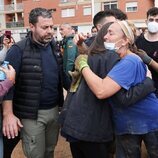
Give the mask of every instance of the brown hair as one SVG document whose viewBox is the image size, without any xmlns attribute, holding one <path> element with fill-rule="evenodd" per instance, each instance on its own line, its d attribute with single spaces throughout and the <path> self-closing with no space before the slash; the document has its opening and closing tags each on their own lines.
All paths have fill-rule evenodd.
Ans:
<svg viewBox="0 0 158 158">
<path fill-rule="evenodd" d="M 109 27 L 113 22 L 109 22 L 111 23 L 108 23 L 102 26 L 102 27 L 98 32 L 96 37 L 95 38 L 95 39 L 91 45 L 88 50 L 88 54 L 89 54 L 104 53 L 106 50 L 104 46 L 104 37 L 107 33 L 107 30 Z"/>
</svg>

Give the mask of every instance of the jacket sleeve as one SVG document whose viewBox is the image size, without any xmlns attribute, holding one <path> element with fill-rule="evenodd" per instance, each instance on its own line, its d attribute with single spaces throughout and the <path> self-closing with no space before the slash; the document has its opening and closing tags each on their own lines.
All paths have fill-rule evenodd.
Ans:
<svg viewBox="0 0 158 158">
<path fill-rule="evenodd" d="M 63 88 L 68 91 L 70 89 L 71 81 L 70 77 L 63 71 Z"/>
<path fill-rule="evenodd" d="M 1 82 L 0 83 L 0 98 L 2 98 L 8 91 L 13 85 L 13 83 L 9 80 L 7 79 Z"/>
<path fill-rule="evenodd" d="M 122 88 L 120 91 L 113 96 L 112 97 L 112 101 L 116 104 L 120 105 L 121 106 L 129 106 L 134 104 L 144 98 L 149 94 L 150 94 L 150 93 L 155 91 L 154 83 L 148 76 L 142 83 L 138 84 L 135 86 L 130 88 L 128 91 Z"/>
<path fill-rule="evenodd" d="M 71 71 L 74 69 L 74 63 L 78 53 L 77 46 L 73 43 L 72 39 L 70 40 L 68 40 L 67 43 L 67 55 L 66 68 L 66 72 Z"/>
<path fill-rule="evenodd" d="M 16 45 L 14 45 L 8 50 L 7 55 L 5 59 L 7 61 L 9 61 L 10 65 L 12 65 L 16 72 L 16 79 L 18 75 L 20 70 L 20 67 L 22 59 L 22 50 Z M 3 99 L 4 100 L 11 100 L 13 99 L 14 91 L 15 86 L 12 86 L 12 88 L 10 88 L 8 92 Z"/>
</svg>

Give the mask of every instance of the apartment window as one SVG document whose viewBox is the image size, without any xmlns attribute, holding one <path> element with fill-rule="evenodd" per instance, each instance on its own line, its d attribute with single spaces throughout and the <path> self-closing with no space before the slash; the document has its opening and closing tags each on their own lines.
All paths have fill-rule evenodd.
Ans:
<svg viewBox="0 0 158 158">
<path fill-rule="evenodd" d="M 92 6 L 84 6 L 83 11 L 83 15 L 87 16 L 85 15 L 91 15 L 91 10 L 92 12 L 91 7 Z"/>
<path fill-rule="evenodd" d="M 11 0 L 11 4 L 14 4 L 14 0 Z"/>
<path fill-rule="evenodd" d="M 136 12 L 138 8 L 137 2 L 130 2 L 126 3 L 126 12 Z"/>
<path fill-rule="evenodd" d="M 104 2 L 103 5 L 103 10 L 109 9 L 113 9 L 117 8 L 117 4 L 118 6 L 117 1 L 110 1 L 108 2 Z"/>
<path fill-rule="evenodd" d="M 71 2 L 69 3 L 75 2 L 75 3 L 79 0 L 60 0 L 61 3 Z"/>
<path fill-rule="evenodd" d="M 68 0 L 60 0 L 61 4 L 62 3 L 68 2 Z"/>
<path fill-rule="evenodd" d="M 3 11 L 4 9 L 4 5 L 0 5 L 0 11 Z"/>
<path fill-rule="evenodd" d="M 74 17 L 75 15 L 75 9 L 73 8 L 69 9 L 63 9 L 61 12 L 61 17 Z"/>
</svg>

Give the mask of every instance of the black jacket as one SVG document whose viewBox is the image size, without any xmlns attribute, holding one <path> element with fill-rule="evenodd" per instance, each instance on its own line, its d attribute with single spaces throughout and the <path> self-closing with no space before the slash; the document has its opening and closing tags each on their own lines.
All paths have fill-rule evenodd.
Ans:
<svg viewBox="0 0 158 158">
<path fill-rule="evenodd" d="M 63 110 L 60 116 L 60 122 L 62 127 L 61 129 L 63 133 L 65 133 L 70 136 L 79 140 L 87 141 L 92 142 L 105 142 L 109 141 L 113 139 L 113 135 L 112 118 L 111 109 L 107 99 L 101 100 L 98 99 L 92 92 L 89 88 L 84 79 L 82 79 L 80 84 L 76 93 L 69 93 L 69 94 L 66 101 L 65 102 Z M 104 78 L 111 69 L 115 63 L 119 61 L 119 58 L 116 53 L 105 53 L 103 54 L 89 56 L 88 62 L 90 66 L 94 73 L 95 73 L 102 78 Z"/>
<path fill-rule="evenodd" d="M 100 100 L 96 98 L 96 97 L 89 88 L 84 79 L 82 79 L 77 91 L 77 92 L 73 93 L 69 93 L 65 101 L 63 109 L 60 116 L 59 121 L 61 125 L 61 130 L 64 135 L 63 136 L 67 135 L 73 138 L 84 141 L 93 142 L 105 142 L 109 141 L 113 139 L 113 130 L 112 117 L 111 108 L 108 99 L 104 99 Z M 127 91 L 123 89 L 116 94 L 112 99 L 116 99 L 118 105 L 123 106 L 126 104 L 126 106 L 133 104 L 137 101 L 141 99 L 154 90 L 153 83 L 151 79 L 146 79 L 143 83 Z M 88 61 L 90 67 L 95 74 L 102 78 L 106 77 L 107 74 L 112 68 L 120 59 L 118 55 L 114 52 L 108 52 L 100 54 L 89 56 Z M 139 94 L 140 91 L 143 94 Z"/>
<path fill-rule="evenodd" d="M 25 39 L 17 43 L 15 46 L 19 47 L 19 48 L 23 54 L 22 55 L 21 68 L 16 81 L 14 94 L 13 105 L 14 112 L 19 118 L 23 118 L 36 119 L 37 117 L 39 105 L 41 88 L 42 84 L 42 71 L 41 60 L 41 56 L 38 50 L 39 49 L 36 45 L 32 40 L 30 36 Z M 57 60 L 59 71 L 59 80 L 60 78 L 58 90 L 59 90 L 59 98 L 58 103 L 61 107 L 63 103 L 63 87 L 65 81 L 67 84 L 66 89 L 70 88 L 69 87 L 68 79 L 67 81 L 66 81 L 67 77 L 65 76 L 64 75 L 61 56 L 57 51 L 56 53 L 55 44 L 53 40 L 51 43 L 52 50 L 52 54 L 53 52 L 56 60 Z"/>
</svg>

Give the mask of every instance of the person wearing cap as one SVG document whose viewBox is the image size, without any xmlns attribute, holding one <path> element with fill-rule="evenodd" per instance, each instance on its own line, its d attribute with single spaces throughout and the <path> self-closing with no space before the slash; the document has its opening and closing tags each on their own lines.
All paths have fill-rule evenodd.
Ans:
<svg viewBox="0 0 158 158">
<path fill-rule="evenodd" d="M 90 70 L 89 63 L 89 59 L 87 63 L 87 55 L 82 55 L 78 56 L 75 62 L 75 66 L 82 74 L 86 82 L 91 90 L 97 98 L 101 99 L 105 99 L 110 97 L 117 93 L 122 87 L 127 90 L 132 87 L 141 82 L 145 79 L 147 72 L 146 66 L 141 59 L 137 54 L 143 50 L 139 50 L 134 46 L 135 36 L 135 31 L 134 25 L 126 21 L 116 21 L 109 26 L 108 31 L 104 36 L 104 44 L 105 48 L 111 51 L 111 53 L 119 55 L 121 59 L 108 73 L 106 77 L 102 78 Z M 148 154 L 150 158 L 154 158 L 158 157 L 158 100 L 155 93 L 151 92 L 146 97 L 130 106 L 123 106 L 119 105 L 119 103 L 115 101 L 115 98 L 111 98 L 110 102 L 112 106 L 114 125 L 116 136 L 117 143 L 116 150 L 117 152 L 117 147 L 121 146 L 123 150 L 125 157 L 132 158 L 141 158 L 141 142 L 144 141 Z M 120 156 L 116 151 L 116 157 Z M 112 61 L 112 59 L 108 59 Z M 94 49 L 91 50 L 94 51 Z"/>
</svg>

